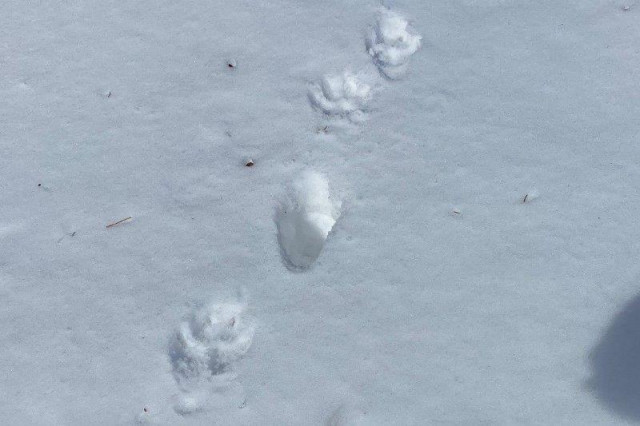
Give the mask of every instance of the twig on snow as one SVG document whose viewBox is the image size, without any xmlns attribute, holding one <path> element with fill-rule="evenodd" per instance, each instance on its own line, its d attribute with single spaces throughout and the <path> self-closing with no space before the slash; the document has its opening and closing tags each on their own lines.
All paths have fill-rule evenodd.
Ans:
<svg viewBox="0 0 640 426">
<path fill-rule="evenodd" d="M 116 222 L 106 225 L 106 228 L 110 228 L 119 224 L 130 221 L 133 218 L 129 216 Z"/>
</svg>

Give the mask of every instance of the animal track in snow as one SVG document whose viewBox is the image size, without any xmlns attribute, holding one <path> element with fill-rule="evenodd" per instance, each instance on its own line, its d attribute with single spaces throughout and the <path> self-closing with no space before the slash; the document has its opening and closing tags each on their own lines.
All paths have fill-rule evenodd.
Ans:
<svg viewBox="0 0 640 426">
<path fill-rule="evenodd" d="M 276 219 L 278 230 L 278 237 L 282 254 L 286 264 L 292 269 L 303 270 L 312 266 L 322 251 L 326 238 L 333 227 L 340 214 L 340 204 L 331 199 L 327 179 L 322 175 L 315 172 L 305 172 L 300 178 L 294 181 L 289 190 L 288 197 L 280 207 Z"/>
<path fill-rule="evenodd" d="M 233 363 L 241 358 L 250 348 L 254 332 L 254 327 L 250 319 L 245 316 L 246 305 L 238 302 L 212 304 L 193 313 L 187 321 L 183 322 L 171 341 L 169 352 L 175 378 L 183 393 L 175 407 L 176 411 L 182 415 L 202 410 L 206 401 L 210 399 L 213 391 L 221 395 L 228 389 L 232 389 L 235 376 L 232 370 Z"/>
<path fill-rule="evenodd" d="M 391 79 L 396 79 L 404 75 L 408 67 L 409 58 L 421 47 L 421 36 L 410 30 L 407 20 L 402 16 L 397 13 L 387 9 L 381 9 L 378 14 L 374 27 L 366 42 L 367 49 L 382 74 Z"/>
<path fill-rule="evenodd" d="M 370 85 L 364 82 L 362 78 L 345 70 L 342 74 L 328 74 L 324 76 L 321 82 L 311 86 L 309 90 L 309 98 L 313 107 L 321 111 L 328 116 L 345 118 L 353 122 L 363 122 L 366 118 L 366 105 L 370 98 L 372 90 Z"/>
</svg>

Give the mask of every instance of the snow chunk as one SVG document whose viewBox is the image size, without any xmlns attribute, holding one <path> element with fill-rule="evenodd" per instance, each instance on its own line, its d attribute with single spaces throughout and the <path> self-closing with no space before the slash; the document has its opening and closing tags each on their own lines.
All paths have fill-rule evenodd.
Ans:
<svg viewBox="0 0 640 426">
<path fill-rule="evenodd" d="M 300 178 L 293 182 L 290 188 L 287 200 L 281 205 L 277 215 L 278 236 L 283 256 L 288 266 L 294 269 L 308 269 L 316 260 L 322 251 L 326 238 L 333 227 L 340 214 L 340 204 L 331 200 L 328 182 L 324 176 L 315 172 L 305 172 Z"/>
<path fill-rule="evenodd" d="M 321 111 L 328 116 L 336 116 L 346 118 L 353 122 L 359 122 L 365 120 L 365 115 L 364 111 L 371 96 L 371 86 L 362 81 L 362 78 L 355 75 L 348 71 L 345 71 L 341 74 L 329 74 L 324 76 L 321 83 L 312 85 L 309 91 L 309 98 L 313 107 Z"/>
<path fill-rule="evenodd" d="M 409 59 L 421 46 L 421 36 L 410 31 L 408 22 L 404 17 L 392 11 L 385 9 L 381 9 L 377 17 L 376 23 L 367 41 L 367 49 L 381 73 L 391 79 L 395 79 L 404 75 L 407 69 Z"/>
</svg>

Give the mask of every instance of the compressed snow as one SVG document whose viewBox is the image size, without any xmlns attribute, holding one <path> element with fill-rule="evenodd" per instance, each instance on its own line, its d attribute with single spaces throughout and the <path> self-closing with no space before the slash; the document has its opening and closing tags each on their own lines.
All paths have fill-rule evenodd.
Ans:
<svg viewBox="0 0 640 426">
<path fill-rule="evenodd" d="M 365 117 L 364 112 L 372 93 L 371 87 L 365 83 L 357 76 L 348 71 L 345 71 L 341 74 L 329 74 L 324 76 L 321 83 L 313 85 L 309 90 L 309 97 L 313 106 L 329 116 L 335 116 L 344 117 L 354 122 L 361 122 Z"/>
<path fill-rule="evenodd" d="M 410 57 L 421 47 L 421 36 L 415 33 L 411 30 L 407 21 L 402 15 L 388 9 L 381 9 L 378 14 L 374 27 L 367 41 L 367 47 L 369 54 L 373 57 L 374 61 L 384 75 L 391 79 L 396 79 L 402 76 L 406 73 Z"/>
<path fill-rule="evenodd" d="M 320 255 L 327 237 L 334 225 L 340 214 L 340 203 L 331 199 L 328 182 L 324 176 L 316 172 L 306 171 L 290 185 L 286 199 L 279 208 L 277 215 L 278 238 L 285 261 L 290 267 L 305 269 L 310 267 Z"/>
<path fill-rule="evenodd" d="M 215 387 L 218 393 L 228 386 L 226 382 L 235 379 L 231 369 L 234 362 L 240 359 L 250 348 L 254 332 L 254 327 L 244 314 L 246 306 L 238 301 L 212 304 L 195 312 L 188 321 L 182 323 L 171 343 L 169 353 L 173 367 L 173 372 L 176 380 L 185 394 L 179 400 L 175 410 L 181 414 L 188 414 L 201 410 L 204 403 L 211 396 L 207 394 L 208 388 Z"/>
</svg>

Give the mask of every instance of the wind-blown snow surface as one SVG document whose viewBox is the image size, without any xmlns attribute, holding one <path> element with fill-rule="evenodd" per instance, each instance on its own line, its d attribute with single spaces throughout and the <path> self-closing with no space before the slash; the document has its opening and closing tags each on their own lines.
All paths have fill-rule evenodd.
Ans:
<svg viewBox="0 0 640 426">
<path fill-rule="evenodd" d="M 388 3 L 422 39 L 400 80 L 379 79 L 380 90 L 366 102 L 368 119 L 352 129 L 326 126 L 326 116 L 309 105 L 308 89 L 326 76 L 347 69 L 373 76 L 379 71 L 366 46 L 381 6 L 373 1 L 99 1 L 40 3 L 6 0 L 0 15 L 0 418 L 3 424 L 88 425 L 149 423 L 162 425 L 475 424 L 622 424 L 639 422 L 638 343 L 640 135 L 640 4 L 611 0 L 552 1 L 398 0 Z M 188 399 L 177 382 L 170 349 L 180 325 L 194 311 L 233 299 L 239 290 L 247 293 L 243 318 L 254 318 L 252 345 L 227 367 L 233 376 L 224 395 L 215 386 Z M 295 274 L 283 265 L 274 214 L 290 183 L 308 169 L 322 173 L 344 208 L 313 267 Z M 130 216 L 134 220 L 106 229 L 105 225 Z"/>
</svg>

